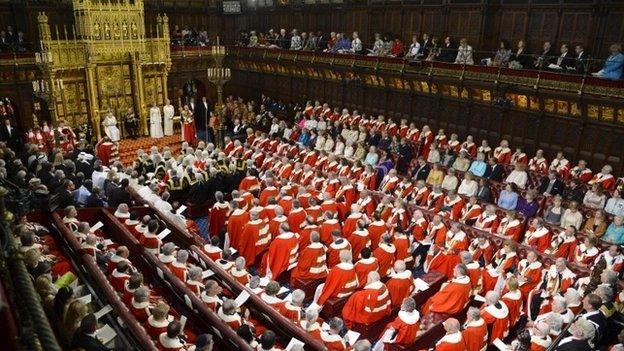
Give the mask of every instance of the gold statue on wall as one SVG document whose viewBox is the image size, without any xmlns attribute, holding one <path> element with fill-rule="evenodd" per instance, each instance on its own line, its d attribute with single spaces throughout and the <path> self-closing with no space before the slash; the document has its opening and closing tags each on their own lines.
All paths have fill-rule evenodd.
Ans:
<svg viewBox="0 0 624 351">
<path fill-rule="evenodd" d="M 104 25 L 104 39 L 106 40 L 110 40 L 111 38 L 111 30 L 110 26 L 108 22 L 107 21 Z"/>
<path fill-rule="evenodd" d="M 100 24 L 96 22 L 93 26 L 93 38 L 97 40 L 100 40 L 101 38 L 100 28 Z"/>
</svg>

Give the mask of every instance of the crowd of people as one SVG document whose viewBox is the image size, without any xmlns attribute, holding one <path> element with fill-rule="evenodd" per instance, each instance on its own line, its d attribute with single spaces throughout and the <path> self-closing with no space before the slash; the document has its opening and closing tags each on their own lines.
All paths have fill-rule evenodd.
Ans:
<svg viewBox="0 0 624 351">
<path fill-rule="evenodd" d="M 26 52 L 28 49 L 28 44 L 25 39 L 24 33 L 21 31 L 15 31 L 12 26 L 8 26 L 4 29 L 0 30 L 0 53 L 17 52 Z"/>
<path fill-rule="evenodd" d="M 589 55 L 582 44 L 561 43 L 558 48 L 552 41 L 545 41 L 540 52 L 529 52 L 526 40 L 519 40 L 514 48 L 507 40 L 502 40 L 495 52 L 484 51 L 477 53 L 465 38 L 456 39 L 449 36 L 443 38 L 424 33 L 420 37 L 414 34 L 408 43 L 399 36 L 391 33 L 375 33 L 373 42 L 363 42 L 358 32 L 348 33 L 335 32 L 327 33 L 321 31 L 299 32 L 296 28 L 289 32 L 284 29 L 277 31 L 271 29 L 267 32 L 242 31 L 237 41 L 238 46 L 273 48 L 277 49 L 357 54 L 403 58 L 407 60 L 435 61 L 471 65 L 478 64 L 497 67 L 507 67 L 517 69 L 535 69 L 576 74 L 590 74 L 608 79 L 621 79 L 624 65 L 624 57 L 621 44 L 616 43 L 610 46 L 610 54 L 601 68 Z M 474 57 L 479 56 L 479 61 Z"/>
<path fill-rule="evenodd" d="M 142 244 L 164 263 L 181 262 L 187 275 L 182 277 L 217 315 L 253 346 L 266 351 L 278 346 L 272 334 L 224 293 L 218 280 L 196 278 L 184 249 L 172 246 L 155 236 L 159 224 L 142 223 L 127 209 L 133 205 L 133 193 L 193 234 L 198 232 L 193 223 L 176 212 L 182 203 L 193 208 L 210 205 L 204 252 L 268 304 L 332 350 L 383 348 L 388 343 L 409 345 L 431 329 L 431 315 L 443 313 L 451 316 L 442 322 L 446 335 L 431 346 L 438 350 L 479 350 L 502 339 L 511 350 L 545 350 L 561 333 L 565 333 L 556 350 L 623 349 L 615 320 L 621 315 L 623 294 L 619 284 L 624 258 L 618 245 L 624 244 L 623 203 L 620 183 L 608 165 L 593 173 L 582 159 L 574 166 L 561 152 L 548 161 L 541 149 L 530 159 L 519 146 L 514 151 L 504 139 L 494 148 L 485 139 L 477 144 L 470 135 L 462 141 L 453 133 L 399 121 L 309 102 L 295 113 L 294 123 L 281 120 L 264 111 L 262 103 L 250 104 L 228 97 L 225 117 L 245 119 L 245 133 L 226 138 L 222 150 L 207 142 L 184 143 L 181 156 L 153 147 L 148 153 L 139 150 L 133 166 L 117 163 L 104 168 L 89 145 L 78 140 L 74 149 L 65 151 L 57 146 L 45 151 L 31 144 L 16 153 L 3 145 L 1 176 L 29 192 L 32 203 L 47 209 L 51 202 L 74 218 L 72 206 L 87 206 L 94 193 L 85 190 L 102 189 L 98 199 L 117 209 L 116 215 L 144 228 L 136 233 Z M 343 334 L 357 324 L 374 324 L 391 317 L 379 339 L 348 344 Z M 412 296 L 427 290 L 414 284 L 414 279 L 433 272 L 441 273 L 448 282 L 419 307 Z M 325 328 L 318 310 L 339 297 L 347 300 L 339 315 L 327 316 Z M 307 297 L 300 284 L 318 280 L 323 282 Z M 77 237 L 91 241 L 87 225 L 71 229 Z M 285 301 L 279 285 L 289 286 L 290 299 Z M 54 201 L 41 199 L 44 193 L 60 194 Z M 54 277 L 63 275 L 62 264 Z M 172 340 L 182 332 L 171 331 Z"/>
</svg>

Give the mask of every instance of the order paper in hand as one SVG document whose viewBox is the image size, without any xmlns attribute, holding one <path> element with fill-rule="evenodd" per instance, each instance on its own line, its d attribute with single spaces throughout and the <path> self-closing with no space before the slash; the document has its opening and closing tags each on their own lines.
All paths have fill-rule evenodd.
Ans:
<svg viewBox="0 0 624 351">
<path fill-rule="evenodd" d="M 112 306 L 111 305 L 107 305 L 105 306 L 94 314 L 96 318 L 96 320 L 100 319 L 100 318 L 108 313 L 113 310 Z"/>
<path fill-rule="evenodd" d="M 202 276 L 203 279 L 206 279 L 214 275 L 215 274 L 212 270 L 208 269 L 209 270 L 203 271 Z"/>
<path fill-rule="evenodd" d="M 99 229 L 103 226 L 103 223 L 99 221 L 100 222 L 98 222 L 90 228 L 90 232 L 93 233 Z"/>
<path fill-rule="evenodd" d="M 185 205 L 181 205 L 176 211 L 176 215 L 177 213 L 178 215 L 183 213 L 187 208 Z"/>
<path fill-rule="evenodd" d="M 511 349 L 503 342 L 498 338 L 493 341 L 493 345 L 497 347 L 498 349 L 502 351 L 507 351 Z"/>
<path fill-rule="evenodd" d="M 285 351 L 289 351 L 293 350 L 296 346 L 299 346 L 303 348 L 305 345 L 306 344 L 296 338 L 292 338 L 287 346 L 286 345 Z"/>
<path fill-rule="evenodd" d="M 108 324 L 103 327 L 97 330 L 96 333 L 99 340 L 105 345 L 111 342 L 116 336 L 117 334 Z"/>
<path fill-rule="evenodd" d="M 161 240 L 162 240 L 168 235 L 171 233 L 171 230 L 167 228 L 165 229 L 159 234 L 156 236 Z"/>
<path fill-rule="evenodd" d="M 250 295 L 246 290 L 243 290 L 238 296 L 235 300 L 236 303 L 238 307 L 240 307 L 249 299 Z"/>
<path fill-rule="evenodd" d="M 422 291 L 426 290 L 429 288 L 429 284 L 419 278 L 415 278 L 417 279 L 414 279 L 414 284 L 417 290 Z"/>
<path fill-rule="evenodd" d="M 349 344 L 349 345 L 353 345 L 356 343 L 360 336 L 360 333 L 350 330 L 345 334 L 345 336 Z"/>
</svg>

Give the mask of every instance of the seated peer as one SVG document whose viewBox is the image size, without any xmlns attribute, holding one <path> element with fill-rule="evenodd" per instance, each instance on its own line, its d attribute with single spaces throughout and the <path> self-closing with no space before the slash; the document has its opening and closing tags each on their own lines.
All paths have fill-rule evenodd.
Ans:
<svg viewBox="0 0 624 351">
<path fill-rule="evenodd" d="M 454 270 L 454 278 L 443 286 L 436 294 L 431 297 L 423 307 L 421 312 L 424 315 L 430 312 L 452 314 L 460 312 L 466 305 L 469 301 L 472 285 L 468 275 L 468 270 L 464 264 L 458 264 Z"/>
<path fill-rule="evenodd" d="M 380 276 L 378 272 L 370 272 L 368 275 L 367 283 L 362 290 L 356 292 L 351 295 L 342 310 L 342 314 L 346 324 L 349 328 L 353 323 L 368 324 L 373 323 L 383 318 L 389 314 L 391 310 L 391 304 L 389 291 L 385 284 L 380 281 Z"/>
<path fill-rule="evenodd" d="M 517 187 L 515 183 L 508 183 L 504 189 L 500 192 L 499 197 L 497 203 L 498 206 L 504 209 L 511 210 L 515 209 L 517 205 L 519 196 L 517 191 Z"/>
</svg>

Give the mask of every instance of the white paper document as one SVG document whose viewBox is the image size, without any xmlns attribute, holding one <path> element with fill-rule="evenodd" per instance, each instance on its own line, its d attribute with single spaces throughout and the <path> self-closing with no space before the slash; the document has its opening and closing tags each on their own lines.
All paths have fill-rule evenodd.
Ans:
<svg viewBox="0 0 624 351">
<path fill-rule="evenodd" d="M 92 296 L 89 294 L 86 295 L 76 299 L 82 302 L 86 305 L 90 304 L 92 300 Z"/>
<path fill-rule="evenodd" d="M 414 279 L 414 284 L 417 289 L 417 290 L 422 291 L 426 290 L 429 288 L 429 284 L 419 278 L 415 278 L 417 279 Z"/>
<path fill-rule="evenodd" d="M 203 271 L 202 276 L 203 279 L 206 279 L 214 275 L 215 274 L 212 270 L 208 269 L 209 270 Z"/>
<path fill-rule="evenodd" d="M 345 336 L 349 344 L 349 345 L 353 345 L 356 343 L 360 336 L 360 333 L 351 330 L 347 331 L 347 332 Z"/>
<path fill-rule="evenodd" d="M 240 307 L 249 299 L 250 295 L 246 290 L 243 290 L 235 300 L 236 303 L 238 307 Z"/>
<path fill-rule="evenodd" d="M 93 233 L 97 230 L 101 228 L 103 225 L 104 224 L 100 221 L 97 222 L 97 223 L 90 228 L 90 232 Z"/>
<path fill-rule="evenodd" d="M 96 318 L 96 319 L 100 319 L 100 318 L 108 313 L 113 310 L 112 306 L 111 305 L 107 305 L 105 306 L 94 314 Z"/>
<path fill-rule="evenodd" d="M 167 228 L 166 228 L 159 234 L 156 236 L 161 240 L 162 240 L 171 233 L 171 230 Z"/>
<path fill-rule="evenodd" d="M 107 344 L 111 342 L 116 336 L 117 335 L 115 331 L 107 324 L 101 328 L 96 331 L 97 336 L 103 344 Z"/>
<path fill-rule="evenodd" d="M 176 214 L 181 214 L 188 208 L 184 205 L 181 205 L 176 211 Z"/>
<path fill-rule="evenodd" d="M 507 351 L 512 349 L 508 346 L 498 338 L 493 341 L 493 345 L 497 347 L 498 349 L 502 351 Z"/>
<path fill-rule="evenodd" d="M 292 350 L 297 346 L 305 347 L 305 343 L 295 338 L 292 338 L 288 344 L 285 349 L 285 351 L 290 351 Z"/>
<path fill-rule="evenodd" d="M 183 315 L 183 316 L 180 317 L 181 330 L 183 331 L 185 327 L 185 325 L 187 321 L 187 317 Z"/>
</svg>

